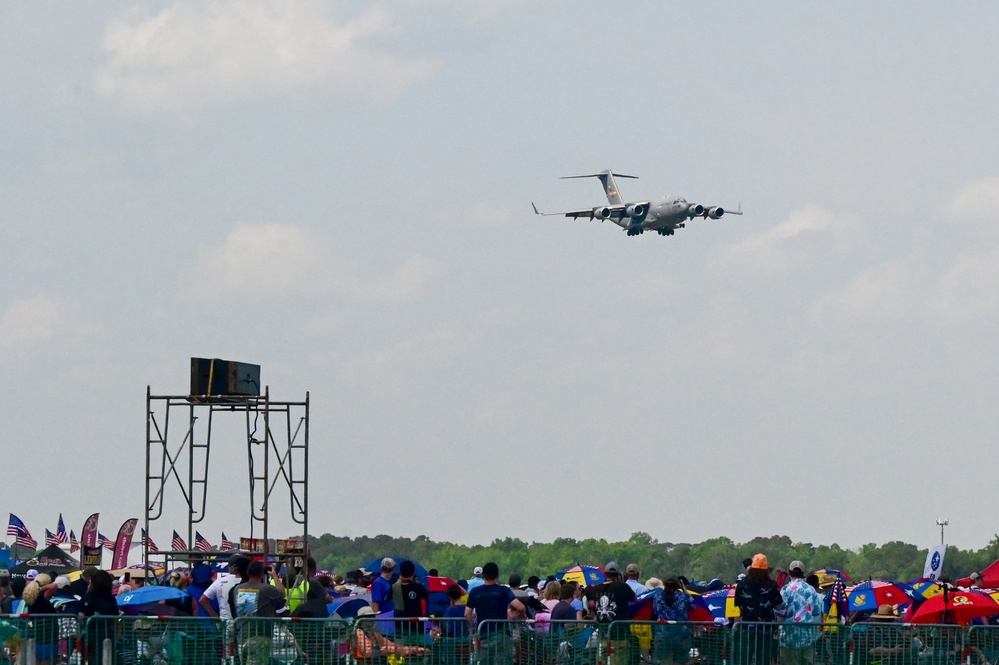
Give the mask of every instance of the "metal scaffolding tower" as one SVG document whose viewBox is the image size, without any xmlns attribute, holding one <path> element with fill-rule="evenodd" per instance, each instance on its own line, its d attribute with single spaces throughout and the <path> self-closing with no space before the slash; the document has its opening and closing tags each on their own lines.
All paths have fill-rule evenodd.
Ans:
<svg viewBox="0 0 999 665">
<path fill-rule="evenodd" d="M 216 419 L 242 413 L 245 422 L 250 511 L 250 537 L 262 539 L 265 554 L 270 554 L 270 523 L 272 501 L 287 489 L 291 520 L 301 527 L 301 539 L 307 540 L 308 528 L 309 394 L 301 401 L 271 401 L 268 386 L 262 396 L 207 396 L 203 395 L 157 396 L 147 387 L 145 530 L 148 535 L 151 523 L 163 517 L 168 494 L 178 494 L 187 511 L 186 543 L 192 548 L 195 528 L 206 516 L 210 457 L 212 450 L 212 427 Z M 153 552 L 154 557 L 172 556 L 180 560 L 206 553 L 189 549 L 185 552 Z M 148 542 L 143 542 L 143 562 L 149 564 Z"/>
</svg>

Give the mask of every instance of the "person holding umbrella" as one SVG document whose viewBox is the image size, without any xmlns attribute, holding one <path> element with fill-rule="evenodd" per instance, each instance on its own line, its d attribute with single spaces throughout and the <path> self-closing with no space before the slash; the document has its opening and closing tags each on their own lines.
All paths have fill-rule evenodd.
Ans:
<svg viewBox="0 0 999 665">
<path fill-rule="evenodd" d="M 752 665 L 755 658 L 755 665 L 769 665 L 773 660 L 773 628 L 772 624 L 776 619 L 776 612 L 784 607 L 784 602 L 776 583 L 770 576 L 767 558 L 764 554 L 759 553 L 752 557 L 750 567 L 745 578 L 739 581 L 735 588 L 734 604 L 740 611 L 740 616 L 735 619 L 738 626 L 736 648 L 737 662 Z M 764 625 L 740 625 L 758 623 Z"/>
</svg>

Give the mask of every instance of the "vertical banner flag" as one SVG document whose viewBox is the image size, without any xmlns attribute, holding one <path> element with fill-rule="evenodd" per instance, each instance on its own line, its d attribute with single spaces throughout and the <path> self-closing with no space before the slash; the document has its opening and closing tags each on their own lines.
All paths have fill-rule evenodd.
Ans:
<svg viewBox="0 0 999 665">
<path fill-rule="evenodd" d="M 89 547 L 94 547 L 98 546 L 98 529 L 99 513 L 93 513 L 86 521 L 82 531 L 80 539 L 82 545 Z"/>
<path fill-rule="evenodd" d="M 133 534 L 138 522 L 137 518 L 133 518 L 125 521 L 120 528 L 118 535 L 114 544 L 113 555 L 111 569 L 121 569 L 127 567 L 127 557 L 131 544 Z"/>
<path fill-rule="evenodd" d="M 935 580 L 939 580 L 942 570 L 946 548 L 946 545 L 939 545 L 929 550 L 924 567 L 923 577 Z"/>
</svg>

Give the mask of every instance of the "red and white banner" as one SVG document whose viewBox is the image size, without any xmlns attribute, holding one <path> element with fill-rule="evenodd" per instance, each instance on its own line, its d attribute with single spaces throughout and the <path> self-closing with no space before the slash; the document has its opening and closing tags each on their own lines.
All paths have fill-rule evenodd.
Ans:
<svg viewBox="0 0 999 665">
<path fill-rule="evenodd" d="M 125 520 L 120 529 L 114 545 L 113 555 L 111 568 L 112 570 L 125 568 L 127 564 L 127 557 L 131 544 L 133 534 L 138 522 L 137 518 Z"/>
</svg>

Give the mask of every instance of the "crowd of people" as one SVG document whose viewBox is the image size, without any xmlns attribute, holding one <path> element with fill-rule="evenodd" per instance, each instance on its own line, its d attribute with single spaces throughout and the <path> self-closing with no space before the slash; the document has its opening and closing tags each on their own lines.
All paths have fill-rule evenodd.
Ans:
<svg viewBox="0 0 999 665">
<path fill-rule="evenodd" d="M 281 617 L 328 618 L 338 599 L 364 598 L 365 603 L 356 612 L 352 644 L 356 658 L 393 654 L 400 657 L 423 655 L 430 644 L 443 640 L 466 646 L 473 631 L 478 636 L 480 661 L 503 663 L 510 657 L 510 625 L 522 625 L 532 635 L 552 635 L 561 647 L 585 649 L 600 645 L 610 656 L 610 664 L 720 662 L 726 649 L 729 661 L 749 665 L 807 665 L 836 662 L 836 645 L 849 621 L 880 627 L 901 619 L 890 604 L 856 616 L 842 610 L 830 623 L 831 591 L 799 561 L 793 561 L 776 576 L 763 553 L 746 560 L 731 595 L 741 625 L 730 643 L 719 637 L 731 623 L 726 616 L 703 623 L 691 622 L 698 592 L 725 586 L 720 582 L 692 584 L 680 575 L 643 578 L 637 563 L 622 567 L 611 560 L 603 568 L 604 581 L 586 586 L 566 579 L 509 576 L 503 585 L 497 563 L 487 562 L 473 570 L 471 577 L 448 586 L 445 605 L 431 605 L 431 594 L 417 576 L 415 563 L 384 558 L 376 573 L 359 567 L 342 576 L 317 570 L 312 558 L 293 578 L 275 565 L 240 554 L 231 555 L 224 573 L 205 562 L 164 574 L 155 583 L 175 589 L 175 594 L 139 612 L 226 620 Z M 88 568 L 75 580 L 30 569 L 24 577 L 14 579 L 0 570 L 0 611 L 7 615 L 119 616 L 123 609 L 120 599 L 141 595 L 147 572 L 140 569 L 114 579 L 109 572 Z M 905 660 L 901 656 L 926 647 L 917 633 L 887 632 L 872 629 L 859 632 L 859 663 Z M 244 662 L 256 662 L 272 648 L 273 636 L 270 629 L 261 634 L 245 633 L 228 648 L 239 650 Z M 51 665 L 58 655 L 58 634 L 55 628 L 35 632 L 36 660 L 41 665 Z M 91 663 L 109 629 L 98 622 L 86 641 L 91 647 Z M 992 662 L 982 644 L 966 650 L 982 665 Z M 640 606 L 648 625 L 629 624 Z M 385 632 L 385 617 L 394 619 L 394 631 Z M 403 621 L 434 616 L 430 621 Z"/>
</svg>

